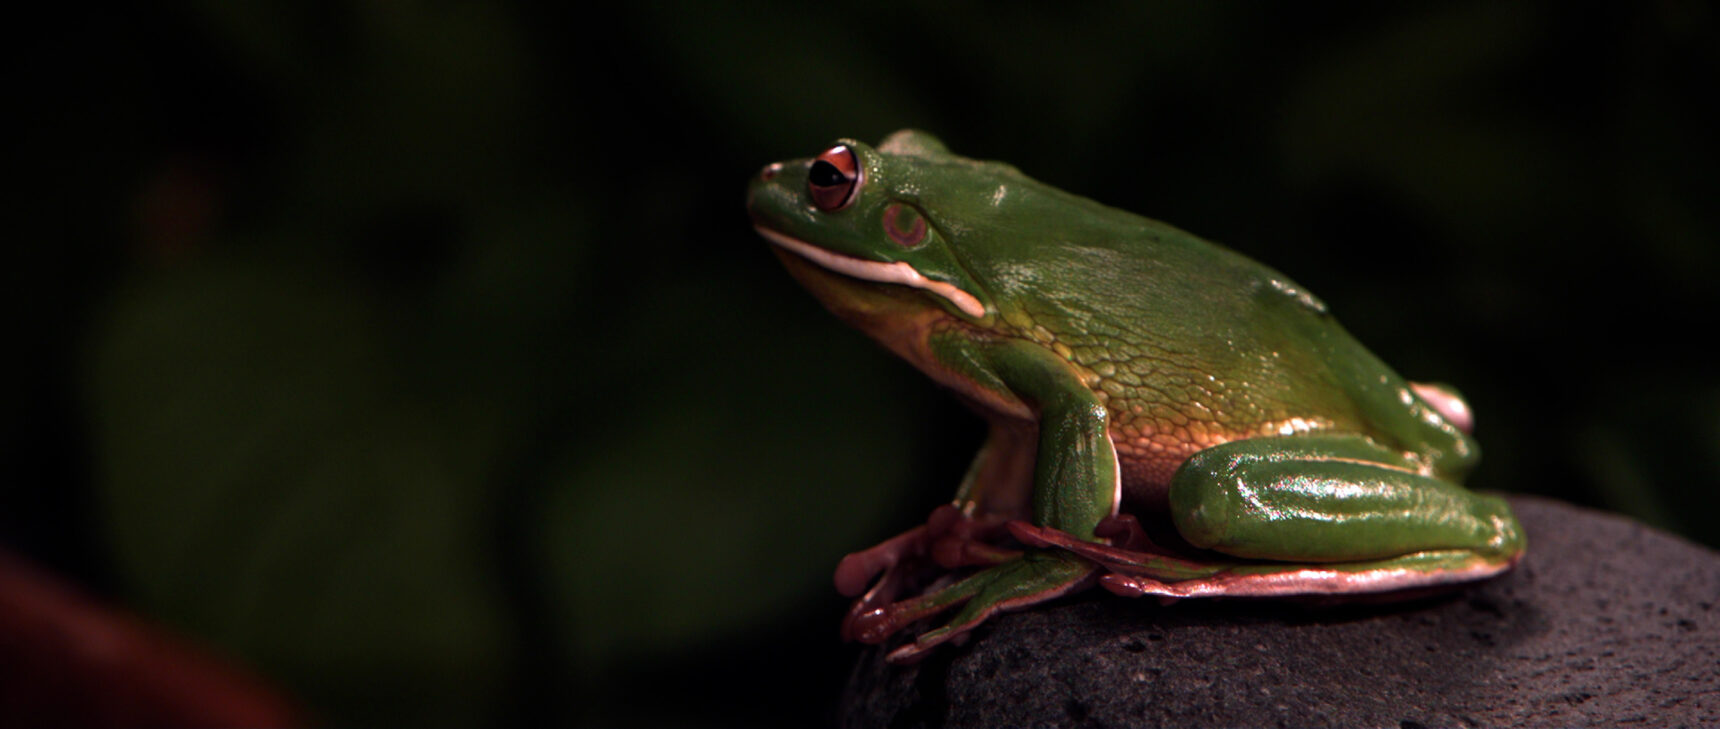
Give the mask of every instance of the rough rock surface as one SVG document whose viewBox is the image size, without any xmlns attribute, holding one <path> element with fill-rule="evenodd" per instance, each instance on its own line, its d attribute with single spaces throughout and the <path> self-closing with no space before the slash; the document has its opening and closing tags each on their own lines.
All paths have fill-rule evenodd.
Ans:
<svg viewBox="0 0 1720 729">
<path fill-rule="evenodd" d="M 1511 499 L 1530 539 L 1529 554 L 1516 570 L 1500 578 L 1439 597 L 1388 605 L 1307 606 L 1282 602 L 1187 600 L 1168 606 L 1099 592 L 991 620 L 965 647 L 942 650 L 916 666 L 888 666 L 877 648 L 863 653 L 839 708 L 844 727 L 1078 727 L 1213 726 L 1720 726 L 1720 554 L 1619 517 L 1540 498 Z"/>
</svg>

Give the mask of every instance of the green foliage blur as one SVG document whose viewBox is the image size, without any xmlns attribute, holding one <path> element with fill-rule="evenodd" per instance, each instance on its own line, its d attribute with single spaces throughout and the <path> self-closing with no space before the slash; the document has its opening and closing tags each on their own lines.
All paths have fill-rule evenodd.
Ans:
<svg viewBox="0 0 1720 729">
<path fill-rule="evenodd" d="M 827 579 L 840 555 L 912 525 L 948 494 L 982 436 L 979 423 L 918 375 L 827 315 L 780 270 L 740 208 L 745 180 L 765 162 L 811 155 L 839 135 L 874 141 L 900 127 L 930 129 L 962 155 L 1006 160 L 1048 183 L 1185 227 L 1279 268 L 1320 294 L 1358 337 L 1410 378 L 1455 383 L 1473 402 L 1486 455 L 1474 487 L 1559 496 L 1720 545 L 1720 381 L 1708 344 L 1720 327 L 1716 7 L 1680 0 L 1581 10 L 1563 3 L 1273 4 L 751 4 L 744 13 L 696 3 L 619 4 L 598 15 L 553 4 L 440 2 L 204 2 L 48 11 L 17 51 L 20 182 L 8 248 L 15 379 L 4 434 L 14 475 L 0 492 L 0 542 L 255 668 L 335 725 L 803 726 L 825 722 L 855 651 L 835 638 L 842 609 Z"/>
</svg>

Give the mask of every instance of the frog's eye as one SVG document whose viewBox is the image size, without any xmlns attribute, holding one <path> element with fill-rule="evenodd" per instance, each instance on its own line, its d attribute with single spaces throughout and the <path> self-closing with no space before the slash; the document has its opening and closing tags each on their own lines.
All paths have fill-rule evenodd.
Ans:
<svg viewBox="0 0 1720 729">
<path fill-rule="evenodd" d="M 814 204 L 820 211 L 833 212 L 848 206 L 855 197 L 860 185 L 860 171 L 854 151 L 845 145 L 837 145 L 825 151 L 816 158 L 809 171 L 808 182 L 809 193 Z"/>
</svg>

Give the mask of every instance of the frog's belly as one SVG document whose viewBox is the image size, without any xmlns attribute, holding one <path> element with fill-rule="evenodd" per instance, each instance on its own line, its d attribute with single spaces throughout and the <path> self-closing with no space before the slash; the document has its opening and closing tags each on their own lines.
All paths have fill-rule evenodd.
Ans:
<svg viewBox="0 0 1720 729">
<path fill-rule="evenodd" d="M 1120 509 L 1132 513 L 1155 513 L 1167 508 L 1170 482 L 1179 467 L 1192 455 L 1207 448 L 1231 441 L 1256 437 L 1302 433 L 1331 427 L 1331 421 L 1320 418 L 1291 417 L 1261 422 L 1242 428 L 1232 428 L 1207 421 L 1189 420 L 1181 424 L 1161 423 L 1151 420 L 1132 420 L 1121 418 L 1111 426 L 1109 433 L 1117 456 L 1121 482 Z"/>
<path fill-rule="evenodd" d="M 1123 511 L 1134 513 L 1144 510 L 1157 511 L 1167 505 L 1170 480 L 1176 471 L 1191 455 L 1208 446 L 1189 443 L 1170 445 L 1158 445 L 1112 435 L 1113 445 L 1117 455 L 1121 478 L 1120 506 Z"/>
</svg>

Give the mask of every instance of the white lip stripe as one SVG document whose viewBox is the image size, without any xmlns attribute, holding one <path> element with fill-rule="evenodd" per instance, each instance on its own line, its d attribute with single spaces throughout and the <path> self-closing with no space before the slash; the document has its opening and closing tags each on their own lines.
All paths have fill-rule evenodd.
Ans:
<svg viewBox="0 0 1720 729">
<path fill-rule="evenodd" d="M 948 300 L 964 313 L 976 319 L 985 316 L 985 308 L 974 296 L 949 283 L 927 279 L 905 262 L 884 263 L 859 259 L 833 253 L 769 229 L 755 226 L 756 230 L 765 238 L 823 267 L 845 275 L 876 282 L 904 285 L 932 292 Z"/>
</svg>

